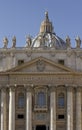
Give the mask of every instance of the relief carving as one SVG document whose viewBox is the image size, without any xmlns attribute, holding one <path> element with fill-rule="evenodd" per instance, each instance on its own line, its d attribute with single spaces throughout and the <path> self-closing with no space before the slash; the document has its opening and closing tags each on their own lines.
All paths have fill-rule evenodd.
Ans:
<svg viewBox="0 0 82 130">
<path fill-rule="evenodd" d="M 40 71 L 44 71 L 45 67 L 45 62 L 42 60 L 38 60 L 37 63 L 37 70 Z"/>
</svg>

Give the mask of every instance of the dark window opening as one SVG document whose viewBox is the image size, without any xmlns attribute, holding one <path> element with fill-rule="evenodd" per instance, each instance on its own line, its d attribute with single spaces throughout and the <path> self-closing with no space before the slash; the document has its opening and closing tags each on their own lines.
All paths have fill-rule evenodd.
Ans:
<svg viewBox="0 0 82 130">
<path fill-rule="evenodd" d="M 23 114 L 19 114 L 17 115 L 18 119 L 23 119 L 24 117 L 24 115 Z"/>
<path fill-rule="evenodd" d="M 44 125 L 37 125 L 36 128 L 36 130 L 46 130 L 46 126 Z"/>
<path fill-rule="evenodd" d="M 18 65 L 20 65 L 24 63 L 24 60 L 18 60 Z"/>
<path fill-rule="evenodd" d="M 58 119 L 64 119 L 64 115 L 58 115 Z"/>
<path fill-rule="evenodd" d="M 64 60 L 58 60 L 58 63 L 62 65 L 64 65 Z"/>
</svg>

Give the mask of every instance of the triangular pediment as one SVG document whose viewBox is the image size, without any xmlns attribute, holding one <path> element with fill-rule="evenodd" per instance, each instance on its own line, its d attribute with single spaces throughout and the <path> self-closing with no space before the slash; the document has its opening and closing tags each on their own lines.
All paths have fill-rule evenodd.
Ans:
<svg viewBox="0 0 82 130">
<path fill-rule="evenodd" d="M 39 57 L 35 59 L 34 59 L 20 65 L 15 67 L 16 68 L 13 68 L 6 72 L 75 72 L 73 70 L 63 65 L 56 63 L 53 61 L 49 59 L 43 57 Z"/>
</svg>

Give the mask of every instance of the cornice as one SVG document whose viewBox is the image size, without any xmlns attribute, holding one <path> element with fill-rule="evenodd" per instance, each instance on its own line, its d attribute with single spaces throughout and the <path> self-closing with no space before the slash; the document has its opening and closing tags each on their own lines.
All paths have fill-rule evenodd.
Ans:
<svg viewBox="0 0 82 130">
<path fill-rule="evenodd" d="M 0 75 L 4 76 L 9 75 L 71 75 L 75 76 L 78 75 L 78 76 L 82 75 L 82 73 L 80 72 L 0 72 Z"/>
<path fill-rule="evenodd" d="M 20 47 L 17 47 L 13 48 L 0 48 L 0 53 L 3 54 L 7 53 L 5 54 L 9 53 L 7 54 L 12 53 L 21 53 L 19 52 L 24 53 L 29 53 L 27 52 L 36 53 L 44 53 L 42 52 L 47 53 L 51 54 L 49 53 L 56 53 L 54 54 L 59 53 L 70 53 L 68 52 L 76 53 L 77 55 L 77 53 L 81 54 L 82 52 L 82 48 L 76 49 L 78 48 L 72 48 L 68 50 L 66 49 L 62 49 L 48 48 L 32 48 Z"/>
</svg>

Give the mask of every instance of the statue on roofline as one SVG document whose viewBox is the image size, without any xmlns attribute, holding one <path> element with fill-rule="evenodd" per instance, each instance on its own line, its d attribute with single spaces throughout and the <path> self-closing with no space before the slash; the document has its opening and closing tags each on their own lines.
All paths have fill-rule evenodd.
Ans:
<svg viewBox="0 0 82 130">
<path fill-rule="evenodd" d="M 3 39 L 4 48 L 7 48 L 8 44 L 8 39 L 9 38 L 5 37 Z"/>
<path fill-rule="evenodd" d="M 69 36 L 67 36 L 66 39 L 66 43 L 68 48 L 72 47 L 71 46 L 71 44 Z"/>
<path fill-rule="evenodd" d="M 15 48 L 16 46 L 16 39 L 15 35 L 12 39 L 12 48 Z"/>
<path fill-rule="evenodd" d="M 81 44 L 81 40 L 79 36 L 77 36 L 75 40 L 76 40 L 76 48 L 80 48 Z"/>
<path fill-rule="evenodd" d="M 30 35 L 28 36 L 26 36 L 26 43 L 25 47 L 31 47 L 32 40 Z"/>
</svg>

